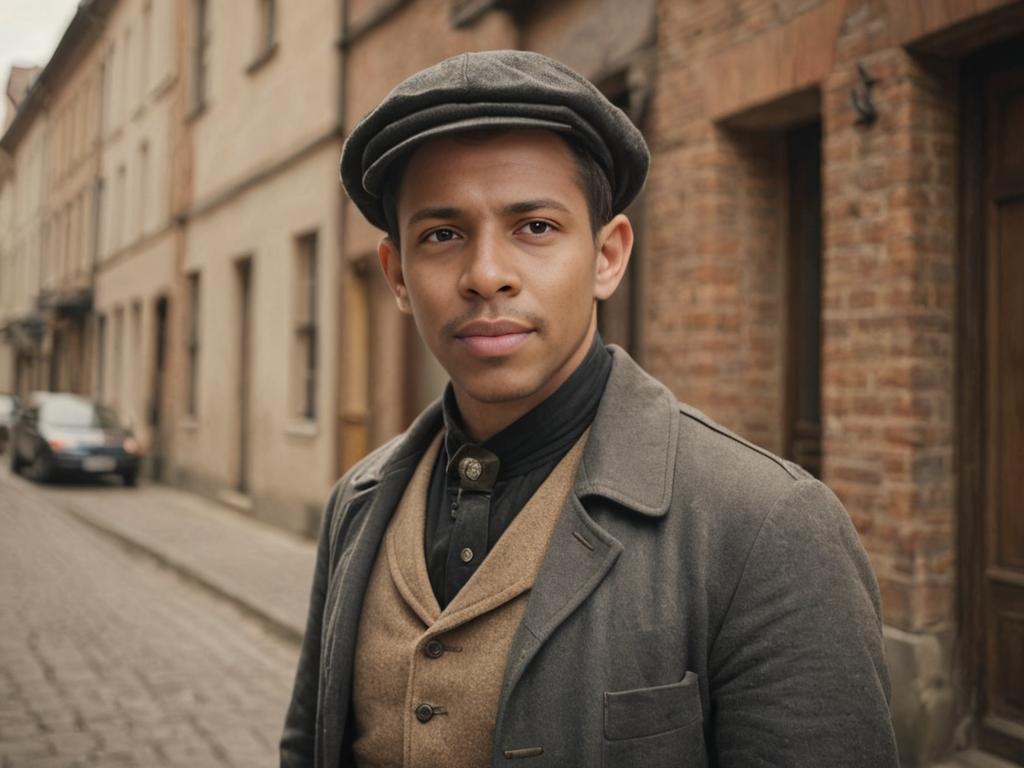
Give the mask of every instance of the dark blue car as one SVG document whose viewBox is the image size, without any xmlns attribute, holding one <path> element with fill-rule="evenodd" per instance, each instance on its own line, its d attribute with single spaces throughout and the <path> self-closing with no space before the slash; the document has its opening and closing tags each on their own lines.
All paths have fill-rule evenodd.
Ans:
<svg viewBox="0 0 1024 768">
<path fill-rule="evenodd" d="M 138 477 L 141 454 L 139 444 L 129 430 L 120 424 L 113 411 L 83 396 L 61 393 L 35 393 L 20 411 L 11 429 L 10 452 L 11 470 L 16 473 L 26 470 L 26 474 L 37 480 L 46 480 L 61 475 L 120 475 L 126 485 L 136 485 Z"/>
</svg>

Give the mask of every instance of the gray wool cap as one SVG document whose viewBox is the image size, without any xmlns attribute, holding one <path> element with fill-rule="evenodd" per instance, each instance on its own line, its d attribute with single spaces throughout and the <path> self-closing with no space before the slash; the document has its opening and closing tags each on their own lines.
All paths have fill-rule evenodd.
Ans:
<svg viewBox="0 0 1024 768">
<path fill-rule="evenodd" d="M 562 133 L 593 155 L 611 183 L 613 213 L 622 212 L 643 188 L 651 156 L 642 135 L 622 110 L 613 105 L 592 83 L 560 62 L 532 51 L 499 50 L 457 55 L 418 72 L 395 87 L 380 104 L 357 124 L 343 145 L 340 168 L 342 182 L 348 194 L 372 225 L 386 230 L 382 196 L 391 166 L 426 140 L 451 133 L 485 128 L 543 128 Z"/>
</svg>

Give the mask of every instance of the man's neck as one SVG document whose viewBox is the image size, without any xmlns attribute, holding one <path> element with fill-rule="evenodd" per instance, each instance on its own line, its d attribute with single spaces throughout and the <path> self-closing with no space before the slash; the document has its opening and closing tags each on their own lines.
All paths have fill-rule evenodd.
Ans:
<svg viewBox="0 0 1024 768">
<path fill-rule="evenodd" d="M 467 396 L 457 387 L 453 387 L 455 397 L 467 436 L 476 443 L 483 443 L 534 409 L 559 389 L 584 360 L 592 344 L 596 330 L 596 323 L 591 325 L 582 344 L 576 349 L 566 364 L 539 389 L 528 397 L 505 402 L 483 402 Z"/>
</svg>

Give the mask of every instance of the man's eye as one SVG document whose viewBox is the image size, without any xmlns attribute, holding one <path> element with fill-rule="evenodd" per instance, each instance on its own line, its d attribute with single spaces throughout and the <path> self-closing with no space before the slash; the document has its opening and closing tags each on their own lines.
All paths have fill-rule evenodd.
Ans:
<svg viewBox="0 0 1024 768">
<path fill-rule="evenodd" d="M 553 231 L 553 227 L 549 222 L 538 220 L 527 222 L 523 229 L 531 235 L 543 235 Z"/>
<path fill-rule="evenodd" d="M 426 236 L 425 240 L 429 242 L 447 242 L 454 239 L 458 236 L 453 229 L 441 228 L 431 232 Z"/>
</svg>

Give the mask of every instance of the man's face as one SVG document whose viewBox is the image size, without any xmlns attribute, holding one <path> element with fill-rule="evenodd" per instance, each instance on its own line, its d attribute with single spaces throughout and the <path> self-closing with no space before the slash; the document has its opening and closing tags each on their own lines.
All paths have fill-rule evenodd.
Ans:
<svg viewBox="0 0 1024 768">
<path fill-rule="evenodd" d="M 613 228 L 618 242 L 627 229 L 626 261 L 632 237 L 627 220 L 618 216 L 594 238 L 574 156 L 559 136 L 543 130 L 512 130 L 504 132 L 439 138 L 425 143 L 409 158 L 399 192 L 397 210 L 402 248 L 400 257 L 388 239 L 381 246 L 381 262 L 402 311 L 411 312 L 424 341 L 449 374 L 461 409 L 500 406 L 524 413 L 547 397 L 570 375 L 585 355 L 596 325 L 595 298 L 608 298 L 622 273 L 608 279 L 606 230 Z"/>
</svg>

